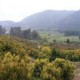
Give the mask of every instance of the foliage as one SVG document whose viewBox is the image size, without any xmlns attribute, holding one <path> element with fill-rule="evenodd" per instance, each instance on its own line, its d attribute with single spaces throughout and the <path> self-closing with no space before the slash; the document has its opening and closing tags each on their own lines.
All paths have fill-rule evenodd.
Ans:
<svg viewBox="0 0 80 80">
<path fill-rule="evenodd" d="M 68 40 L 65 42 L 70 43 L 70 39 L 66 39 Z"/>
<path fill-rule="evenodd" d="M 40 38 L 39 34 L 37 33 L 39 32 L 33 31 L 30 30 L 32 29 L 28 29 L 22 30 L 21 27 L 11 27 L 10 31 L 10 35 L 22 38 L 32 40 L 39 40 Z"/>
<path fill-rule="evenodd" d="M 59 51 L 59 50 L 54 48 L 51 53 L 50 59 L 48 60 L 52 61 L 56 59 L 57 58 L 58 58 L 62 57 Z"/>
<path fill-rule="evenodd" d="M 77 31 L 66 30 L 65 32 L 64 30 L 64 35 L 67 36 L 79 36 L 80 35 L 80 31 L 77 30 Z"/>
<path fill-rule="evenodd" d="M 22 37 L 22 32 L 21 27 L 11 27 L 10 30 L 10 35 L 12 35 L 18 37 Z"/>
<path fill-rule="evenodd" d="M 33 68 L 34 64 L 32 64 L 34 63 L 30 64 L 31 60 L 28 56 L 26 56 L 22 58 L 18 57 L 20 56 L 15 56 L 14 54 L 14 56 L 10 54 L 10 52 L 6 53 L 2 59 L 0 61 L 0 80 L 7 80 L 5 79 L 10 80 L 31 80 L 31 78 L 33 70 L 34 66 Z"/>
<path fill-rule="evenodd" d="M 35 59 L 38 59 L 36 58 L 41 59 L 46 59 L 44 58 L 49 59 L 50 58 L 51 52 L 51 51 L 50 47 L 45 46 L 47 47 L 44 46 L 39 49 L 32 49 L 28 51 L 29 56 L 30 56 Z"/>
<path fill-rule="evenodd" d="M 60 68 L 61 70 L 61 78 L 59 79 L 64 80 L 72 80 L 73 76 L 73 71 L 75 67 L 72 63 L 63 59 L 59 59 L 57 57 L 54 63 L 55 66 Z"/>
<path fill-rule="evenodd" d="M 62 52 L 57 49 L 51 49 L 50 46 L 41 46 L 39 49 L 36 43 L 35 42 L 23 40 L 19 38 L 8 36 L 0 36 L 0 80 L 72 80 L 73 73 L 74 69 L 75 66 L 70 62 L 66 59 L 73 60 L 71 59 L 76 60 L 78 59 L 74 59 L 78 57 L 75 57 L 77 54 L 73 57 L 71 56 L 70 58 L 71 53 L 67 58 L 68 53 L 65 51 Z M 60 59 L 63 58 L 65 59 Z M 65 52 L 67 53 L 64 53 Z"/>
</svg>

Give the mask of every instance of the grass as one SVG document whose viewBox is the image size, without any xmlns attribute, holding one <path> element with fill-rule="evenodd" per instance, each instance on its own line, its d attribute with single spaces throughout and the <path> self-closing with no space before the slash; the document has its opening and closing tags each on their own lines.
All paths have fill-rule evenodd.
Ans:
<svg viewBox="0 0 80 80">
<path fill-rule="evenodd" d="M 39 31 L 39 33 L 41 37 L 46 39 L 47 40 L 49 41 L 47 42 L 53 42 L 54 38 L 57 42 L 64 42 L 68 39 L 70 39 L 70 41 L 80 42 L 79 37 L 77 36 L 66 36 L 62 33 L 55 31 L 46 31 L 42 30 L 44 31 Z"/>
</svg>

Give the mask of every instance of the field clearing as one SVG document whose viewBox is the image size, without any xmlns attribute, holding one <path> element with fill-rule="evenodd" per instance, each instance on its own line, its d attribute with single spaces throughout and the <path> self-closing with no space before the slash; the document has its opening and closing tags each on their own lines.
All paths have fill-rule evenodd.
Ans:
<svg viewBox="0 0 80 80">
<path fill-rule="evenodd" d="M 79 42 L 80 42 L 79 37 L 80 36 L 65 36 L 64 34 L 57 31 L 39 31 L 39 33 L 41 37 L 46 39 L 47 40 L 49 41 L 47 42 L 53 42 L 53 40 L 56 40 L 58 42 L 64 42 L 68 39 L 70 39 L 70 41 Z"/>
</svg>

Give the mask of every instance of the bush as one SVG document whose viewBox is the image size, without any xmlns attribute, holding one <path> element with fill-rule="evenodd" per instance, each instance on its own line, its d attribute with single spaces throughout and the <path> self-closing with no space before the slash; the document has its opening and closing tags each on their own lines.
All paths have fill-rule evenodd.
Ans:
<svg viewBox="0 0 80 80">
<path fill-rule="evenodd" d="M 73 72 L 75 68 L 75 66 L 70 62 L 63 59 L 58 58 L 56 59 L 55 60 L 55 61 L 50 63 L 48 60 L 41 59 L 39 60 L 40 59 L 36 60 L 34 71 L 33 75 L 34 73 L 34 77 L 35 79 L 46 80 L 72 80 L 73 78 Z"/>
<path fill-rule="evenodd" d="M 21 60 L 19 56 L 12 56 L 11 53 L 10 54 L 9 52 L 5 54 L 4 58 L 2 58 L 2 60 L 0 62 L 0 80 L 32 80 L 32 75 L 34 66 L 33 62 L 32 64 L 30 64 L 31 60 L 30 57 L 26 56 L 23 58 Z"/>
<path fill-rule="evenodd" d="M 75 68 L 75 66 L 69 61 L 67 61 L 63 59 L 59 59 L 57 58 L 54 62 L 53 64 L 56 66 L 57 69 L 59 67 L 61 71 L 60 76 L 61 74 L 61 78 L 59 79 L 64 80 L 72 80 L 73 76 L 73 72 Z"/>
<path fill-rule="evenodd" d="M 50 59 L 48 60 L 52 61 L 56 59 L 57 58 L 63 57 L 61 55 L 61 54 L 58 49 L 53 49 L 51 53 Z"/>
</svg>

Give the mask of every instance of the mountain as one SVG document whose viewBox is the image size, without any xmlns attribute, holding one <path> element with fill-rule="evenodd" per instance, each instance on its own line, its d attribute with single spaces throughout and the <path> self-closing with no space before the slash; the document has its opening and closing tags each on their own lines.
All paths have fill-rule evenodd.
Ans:
<svg viewBox="0 0 80 80">
<path fill-rule="evenodd" d="M 4 27 L 9 29 L 11 27 L 17 27 L 18 26 L 19 27 L 20 26 L 24 29 L 25 28 L 40 29 L 64 29 L 62 30 L 69 29 L 80 29 L 80 11 L 69 11 L 63 10 L 61 11 L 57 10 L 59 11 L 55 10 L 47 10 L 45 11 L 39 12 L 30 16 L 29 16 L 22 20 L 18 22 L 8 21 L 0 21 L 0 25 L 2 25 Z"/>
<path fill-rule="evenodd" d="M 0 21 L 0 25 L 2 25 L 5 29 L 6 27 L 7 31 L 11 28 L 9 27 L 14 27 L 16 24 L 16 22 L 10 21 Z"/>
<path fill-rule="evenodd" d="M 45 10 L 47 11 L 40 12 L 32 15 L 28 17 L 27 17 L 20 22 L 18 23 L 24 26 L 27 26 L 33 28 L 57 28 L 58 22 L 69 15 L 75 12 L 73 11 L 63 11 L 49 10 Z"/>
<path fill-rule="evenodd" d="M 74 13 L 61 20 L 58 24 L 58 28 L 60 29 L 64 29 L 67 30 L 65 29 L 72 30 L 80 30 L 80 11 L 78 11 Z"/>
</svg>

